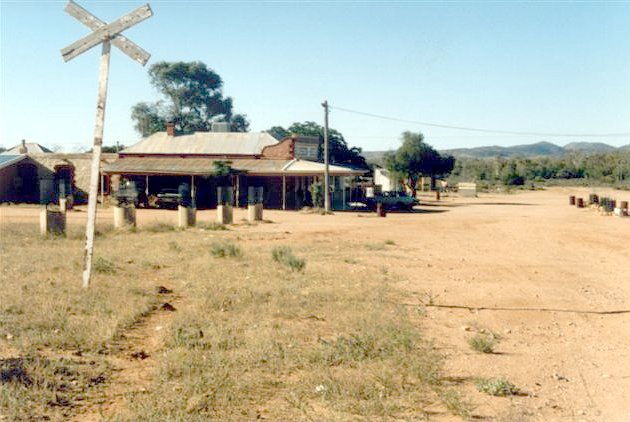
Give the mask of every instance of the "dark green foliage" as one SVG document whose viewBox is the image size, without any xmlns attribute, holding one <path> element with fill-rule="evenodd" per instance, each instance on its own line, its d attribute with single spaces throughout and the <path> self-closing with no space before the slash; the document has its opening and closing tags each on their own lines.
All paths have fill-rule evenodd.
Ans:
<svg viewBox="0 0 630 422">
<path fill-rule="evenodd" d="M 314 207 L 319 207 L 319 208 L 323 207 L 324 197 L 324 189 L 321 183 L 319 182 L 313 182 L 311 186 L 312 198 Z"/>
<path fill-rule="evenodd" d="M 412 191 L 412 196 L 415 197 L 417 184 L 421 176 L 428 176 L 432 177 L 448 175 L 452 170 L 456 160 L 451 156 L 443 156 L 431 146 L 424 142 L 424 136 L 420 133 L 404 132 L 402 135 L 403 144 L 397 151 L 386 154 L 384 159 L 387 169 L 399 176 Z"/>
<path fill-rule="evenodd" d="M 268 133 L 278 140 L 281 140 L 291 135 L 289 131 L 284 128 L 280 126 L 274 126 L 272 127 L 266 131 Z"/>
<path fill-rule="evenodd" d="M 223 96 L 223 82 L 218 74 L 201 62 L 159 62 L 152 65 L 149 70 L 149 74 L 152 84 L 165 100 L 152 103 L 141 102 L 132 107 L 132 118 L 135 122 L 135 129 L 144 136 L 166 129 L 166 122 L 170 121 L 174 122 L 177 130 L 184 133 L 210 130 L 213 121 L 226 121 L 231 123 L 232 130 L 243 132 L 248 130 L 249 123 L 244 115 L 233 113 L 233 98 Z"/>
<path fill-rule="evenodd" d="M 581 182 L 621 186 L 630 184 L 630 151 L 616 151 L 608 153 L 588 154 L 580 152 L 572 152 L 562 156 L 506 158 L 502 157 L 488 158 L 458 158 L 451 176 L 451 181 L 466 180 L 484 181 L 509 185 L 521 185 L 528 182 L 565 181 Z"/>
</svg>

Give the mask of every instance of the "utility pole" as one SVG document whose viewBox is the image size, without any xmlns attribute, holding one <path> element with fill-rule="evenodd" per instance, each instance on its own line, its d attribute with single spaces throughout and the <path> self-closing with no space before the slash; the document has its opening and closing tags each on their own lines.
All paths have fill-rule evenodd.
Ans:
<svg viewBox="0 0 630 422">
<path fill-rule="evenodd" d="M 326 99 L 322 104 L 324 108 L 324 115 L 325 119 L 324 130 L 324 162 L 325 166 L 324 173 L 324 208 L 326 213 L 330 212 L 330 202 L 329 179 L 329 142 L 328 125 L 329 105 Z"/>
</svg>

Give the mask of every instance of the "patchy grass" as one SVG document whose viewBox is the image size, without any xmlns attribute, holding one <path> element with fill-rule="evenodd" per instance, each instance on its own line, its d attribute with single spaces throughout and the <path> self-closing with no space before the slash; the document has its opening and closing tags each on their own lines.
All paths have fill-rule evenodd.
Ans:
<svg viewBox="0 0 630 422">
<path fill-rule="evenodd" d="M 479 378 L 475 380 L 475 384 L 478 390 L 487 394 L 494 396 L 499 396 L 503 397 L 508 396 L 515 395 L 519 393 L 519 389 L 513 384 L 504 378 Z"/>
<path fill-rule="evenodd" d="M 283 246 L 281 247 L 277 247 L 272 250 L 272 256 L 273 260 L 286 266 L 293 271 L 298 272 L 302 272 L 306 266 L 306 262 L 304 259 L 296 257 L 293 253 L 290 247 Z"/>
<path fill-rule="evenodd" d="M 240 257 L 243 255 L 242 251 L 239 246 L 238 246 L 233 243 L 224 241 L 225 242 L 213 242 L 211 245 L 210 251 L 213 256 L 219 258 L 231 257 L 233 258 Z"/>
<path fill-rule="evenodd" d="M 469 339 L 468 343 L 472 350 L 483 353 L 493 353 L 495 345 L 497 344 L 497 340 L 494 336 L 490 335 L 481 334 L 477 334 Z"/>
<path fill-rule="evenodd" d="M 168 232 L 177 231 L 178 229 L 175 224 L 169 224 L 161 222 L 156 222 L 158 223 L 153 223 L 149 225 L 142 227 L 142 231 L 145 231 L 151 233 L 161 233 Z"/>
<path fill-rule="evenodd" d="M 420 333 L 421 318 L 413 308 L 393 305 L 394 288 L 367 270 L 357 269 L 349 279 L 345 260 L 353 260 L 353 248 L 343 248 L 336 260 L 331 260 L 327 246 L 304 240 L 304 257 L 297 258 L 289 247 L 275 247 L 267 240 L 248 240 L 247 259 L 208 260 L 208 247 L 222 257 L 241 256 L 237 231 L 202 234 L 195 230 L 122 233 L 102 238 L 96 245 L 97 253 L 117 265 L 116 273 L 96 272 L 90 289 L 81 289 L 82 240 L 55 239 L 55 248 L 38 238 L 37 230 L 26 227 L 0 236 L 0 263 L 5 277 L 0 282 L 3 294 L 0 304 L 0 346 L 24 361 L 24 368 L 8 363 L 0 390 L 0 414 L 10 415 L 9 420 L 68 419 L 76 415 L 75 402 L 95 400 L 94 388 L 108 388 L 107 353 L 135 322 L 160 303 L 156 287 L 166 285 L 183 298 L 159 334 L 165 339 L 160 353 L 153 356 L 152 384 L 143 392 L 129 394 L 115 421 L 188 420 L 354 420 L 412 419 L 427 416 L 426 410 L 438 400 L 454 413 L 465 415 L 465 402 L 442 392 L 441 359 Z M 74 356 L 78 348 L 86 358 Z M 307 258 L 310 271 L 303 272 Z M 58 364 L 68 369 L 53 370 Z"/>
<path fill-rule="evenodd" d="M 451 389 L 442 391 L 440 394 L 440 396 L 447 409 L 453 414 L 461 417 L 467 420 L 471 415 L 473 408 L 472 404 L 462 397 L 460 393 L 454 390 Z"/>
<path fill-rule="evenodd" d="M 222 224 L 215 222 L 197 222 L 196 227 L 201 230 L 216 231 L 225 231 L 230 230 L 223 224 Z"/>
<path fill-rule="evenodd" d="M 100 257 L 96 257 L 93 261 L 93 265 L 92 267 L 94 272 L 102 274 L 116 274 L 119 268 L 112 262 L 104 258 Z"/>
<path fill-rule="evenodd" d="M 30 355 L 25 357 L 16 358 L 0 359 L 0 409 L 8 420 L 45 420 L 58 415 L 65 419 L 73 414 L 73 410 L 90 393 L 107 380 L 108 374 L 108 368 L 104 365 L 93 361 L 61 359 L 50 360 L 36 355 Z"/>
</svg>

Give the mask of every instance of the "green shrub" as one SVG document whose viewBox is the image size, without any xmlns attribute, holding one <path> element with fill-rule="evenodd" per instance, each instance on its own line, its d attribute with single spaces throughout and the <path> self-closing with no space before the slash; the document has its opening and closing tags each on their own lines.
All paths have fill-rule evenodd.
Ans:
<svg viewBox="0 0 630 422">
<path fill-rule="evenodd" d="M 282 246 L 284 247 L 277 247 L 272 250 L 272 256 L 275 261 L 284 265 L 288 267 L 293 271 L 300 272 L 304 270 L 306 263 L 304 259 L 299 258 L 294 255 L 290 247 Z"/>
<path fill-rule="evenodd" d="M 503 397 L 518 394 L 519 392 L 518 388 L 513 384 L 504 378 L 478 378 L 475 382 L 477 389 L 481 392 L 494 396 L 501 396 Z"/>
</svg>

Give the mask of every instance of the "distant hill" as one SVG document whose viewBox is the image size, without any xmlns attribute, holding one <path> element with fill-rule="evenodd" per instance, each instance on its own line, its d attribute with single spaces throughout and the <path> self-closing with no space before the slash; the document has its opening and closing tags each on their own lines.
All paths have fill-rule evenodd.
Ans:
<svg viewBox="0 0 630 422">
<path fill-rule="evenodd" d="M 628 145 L 617 148 L 604 143 L 578 142 L 570 143 L 562 147 L 549 142 L 540 142 L 535 144 L 518 145 L 509 147 L 495 146 L 489 146 L 470 148 L 460 148 L 456 149 L 440 150 L 440 153 L 452 155 L 461 158 L 490 158 L 499 156 L 504 157 L 522 157 L 561 156 L 566 153 L 571 152 L 596 153 L 604 153 L 618 151 L 630 151 L 630 145 Z M 369 163 L 382 165 L 382 161 L 386 151 L 363 151 L 363 155 Z"/>
<path fill-rule="evenodd" d="M 579 151 L 589 153 L 601 153 L 612 152 L 618 149 L 605 143 L 595 142 L 574 142 L 568 144 L 564 146 L 564 149 L 568 151 Z"/>
<path fill-rule="evenodd" d="M 512 146 L 510 147 L 492 146 L 471 148 L 465 148 L 446 150 L 440 151 L 457 157 L 486 158 L 500 156 L 504 157 L 527 156 L 557 156 L 561 155 L 565 152 L 563 148 L 554 144 L 547 142 L 541 142 L 533 144 Z"/>
</svg>

